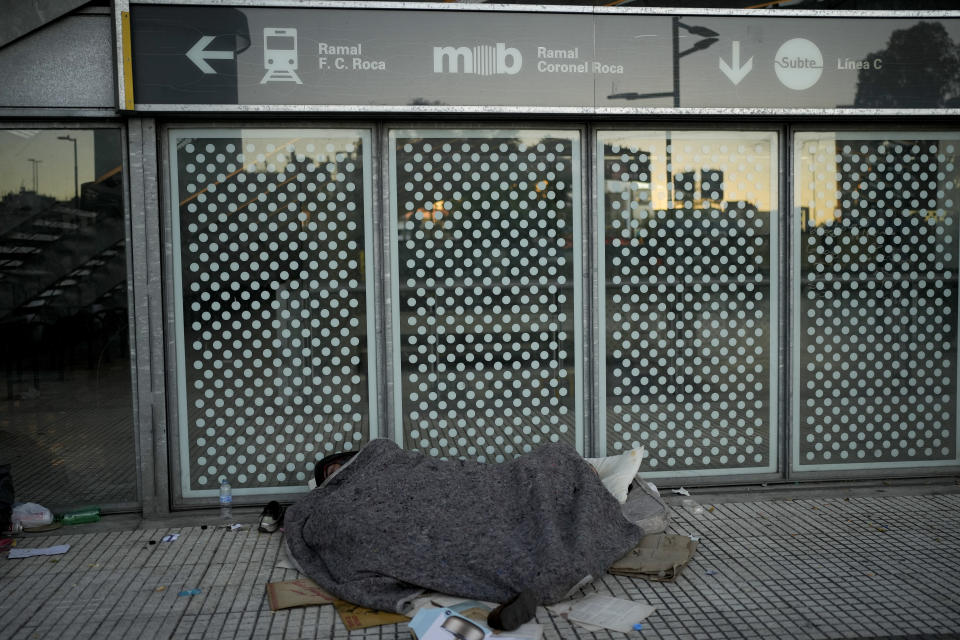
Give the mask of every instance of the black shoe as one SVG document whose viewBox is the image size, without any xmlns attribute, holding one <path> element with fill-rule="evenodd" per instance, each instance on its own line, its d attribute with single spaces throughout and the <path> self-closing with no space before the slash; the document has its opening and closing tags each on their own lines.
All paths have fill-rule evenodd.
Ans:
<svg viewBox="0 0 960 640">
<path fill-rule="evenodd" d="M 509 601 L 490 612 L 487 619 L 488 626 L 494 629 L 508 631 L 514 630 L 534 617 L 537 605 L 535 594 L 531 591 L 523 591 Z"/>
<path fill-rule="evenodd" d="M 260 516 L 258 530 L 265 533 L 272 533 L 279 529 L 283 522 L 283 518 L 285 509 L 276 501 L 271 501 L 265 507 Z"/>
</svg>

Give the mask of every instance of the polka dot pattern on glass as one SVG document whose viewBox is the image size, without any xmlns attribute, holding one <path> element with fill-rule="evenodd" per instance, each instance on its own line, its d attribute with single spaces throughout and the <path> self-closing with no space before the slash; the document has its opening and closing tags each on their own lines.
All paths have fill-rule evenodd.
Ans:
<svg viewBox="0 0 960 640">
<path fill-rule="evenodd" d="M 575 445 L 574 357 L 573 222 L 578 208 L 573 182 L 573 139 L 524 133 L 494 137 L 403 137 L 395 138 L 399 280 L 400 361 L 404 446 L 436 456 L 494 462 L 509 459 L 540 444 L 562 441 Z"/>
<path fill-rule="evenodd" d="M 335 451 L 358 449 L 369 437 L 369 409 L 364 258 L 365 201 L 361 135 L 344 132 L 329 136 L 277 131 L 245 132 L 234 137 L 182 137 L 175 142 L 178 179 L 183 344 L 185 371 L 184 421 L 188 443 L 191 488 L 215 490 L 223 476 L 236 488 L 304 486 L 317 458 Z"/>
<path fill-rule="evenodd" d="M 775 142 L 772 135 L 750 138 L 700 138 L 652 133 L 600 135 L 600 150 L 604 159 L 603 205 L 604 222 L 602 258 L 604 262 L 606 455 L 645 445 L 649 455 L 643 470 L 655 472 L 768 468 L 770 462 L 771 396 L 771 247 L 770 224 Z"/>
<path fill-rule="evenodd" d="M 956 140 L 837 139 L 834 134 L 806 134 L 797 138 L 797 199 L 801 206 L 799 259 L 800 275 L 799 354 L 799 466 L 904 463 L 956 459 L 957 214 L 958 190 L 957 156 L 960 145 Z"/>
</svg>

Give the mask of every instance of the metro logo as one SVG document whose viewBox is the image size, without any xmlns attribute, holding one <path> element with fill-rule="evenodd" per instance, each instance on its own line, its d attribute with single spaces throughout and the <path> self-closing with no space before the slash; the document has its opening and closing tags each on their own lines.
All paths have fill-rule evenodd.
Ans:
<svg viewBox="0 0 960 640">
<path fill-rule="evenodd" d="M 468 73 L 480 75 L 507 74 L 512 75 L 518 73 L 522 66 L 522 54 L 516 48 L 508 47 L 503 42 L 497 42 L 496 46 L 484 45 L 478 45 L 471 48 L 465 46 L 457 47 L 447 46 L 433 48 L 433 73 Z"/>
</svg>

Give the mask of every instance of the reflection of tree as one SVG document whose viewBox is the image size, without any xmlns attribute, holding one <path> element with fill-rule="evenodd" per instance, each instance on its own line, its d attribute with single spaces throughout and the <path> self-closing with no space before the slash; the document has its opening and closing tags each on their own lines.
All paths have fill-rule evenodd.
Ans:
<svg viewBox="0 0 960 640">
<path fill-rule="evenodd" d="M 953 107 L 960 105 L 960 48 L 953 41 L 942 24 L 938 22 L 921 22 L 910 28 L 894 31 L 885 50 L 868 54 L 869 67 L 859 71 L 854 107 L 891 108 L 930 108 Z M 874 60 L 879 60 L 880 69 L 874 69 Z"/>
</svg>

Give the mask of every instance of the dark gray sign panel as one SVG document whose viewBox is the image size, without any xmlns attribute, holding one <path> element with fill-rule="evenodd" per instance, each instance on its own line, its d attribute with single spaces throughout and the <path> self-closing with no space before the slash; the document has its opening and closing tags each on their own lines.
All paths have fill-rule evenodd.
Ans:
<svg viewBox="0 0 960 640">
<path fill-rule="evenodd" d="M 830 109 L 843 108 L 876 109 L 939 109 L 960 107 L 960 19 L 936 20 L 888 18 L 787 18 L 695 16 L 659 19 L 678 22 L 675 38 L 668 27 L 640 15 L 638 20 L 623 20 L 613 16 L 596 17 L 597 54 L 609 60 L 619 55 L 637 60 L 623 77 L 598 79 L 597 106 L 675 106 L 684 107 Z M 647 60 L 668 73 L 653 74 Z M 676 63 L 678 82 L 675 86 L 669 77 Z"/>
<path fill-rule="evenodd" d="M 132 92 L 137 110 L 212 105 L 241 108 L 259 107 L 471 110 L 530 108 L 545 111 L 637 110 L 654 108 L 842 109 L 950 109 L 960 107 L 960 18 L 741 16 L 480 11 L 146 5 L 130 6 Z"/>
<path fill-rule="evenodd" d="M 134 65 L 134 94 L 136 98 L 164 104 L 242 104 L 238 91 L 238 61 L 250 45 L 250 33 L 244 11 L 226 7 L 194 7 L 138 6 L 131 16 L 132 50 Z"/>
</svg>

